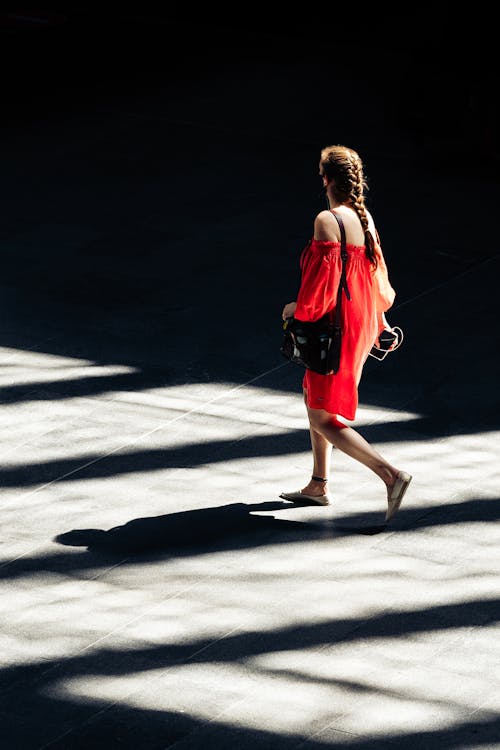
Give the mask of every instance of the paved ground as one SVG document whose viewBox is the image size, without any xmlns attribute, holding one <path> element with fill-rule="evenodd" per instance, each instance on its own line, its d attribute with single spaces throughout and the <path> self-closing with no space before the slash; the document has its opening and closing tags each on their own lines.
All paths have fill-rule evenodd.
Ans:
<svg viewBox="0 0 500 750">
<path fill-rule="evenodd" d="M 280 54 L 241 55 L 229 66 L 222 53 L 156 80 L 120 87 L 110 76 L 86 92 L 81 84 L 46 102 L 38 90 L 37 107 L 12 108 L 2 130 L 2 249 L 0 371 L 2 541 L 1 566 L 2 749 L 25 750 L 93 748 L 255 750 L 500 748 L 499 466 L 498 389 L 500 362 L 495 335 L 499 262 L 494 222 L 499 186 L 488 168 L 451 169 L 449 158 L 457 143 L 439 120 L 433 138 L 393 110 L 403 50 L 385 47 L 362 92 L 350 65 L 353 87 L 325 105 L 324 65 L 308 46 L 302 59 L 293 58 Z M 321 202 L 316 167 L 320 147 L 331 142 L 349 142 L 364 153 L 371 185 L 370 202 L 380 227 L 397 299 L 389 319 L 407 333 L 403 347 L 383 363 L 368 360 L 360 390 L 359 431 L 414 479 L 399 515 L 384 526 L 385 494 L 377 478 L 342 454 L 333 456 L 333 505 L 326 508 L 290 506 L 277 496 L 304 483 L 312 468 L 298 368 L 280 358 L 280 311 L 296 290 L 299 254 Z M 221 29 L 213 44 L 229 43 Z"/>
</svg>

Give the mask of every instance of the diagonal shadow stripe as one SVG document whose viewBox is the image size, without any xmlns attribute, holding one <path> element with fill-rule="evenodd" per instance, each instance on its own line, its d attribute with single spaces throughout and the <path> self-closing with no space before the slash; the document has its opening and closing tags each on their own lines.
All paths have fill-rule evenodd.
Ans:
<svg viewBox="0 0 500 750">
<path fill-rule="evenodd" d="M 92 454 L 0 468 L 0 487 L 27 487 L 55 481 L 69 481 L 87 479 L 104 478 L 138 472 L 157 471 L 162 469 L 183 468 L 247 458 L 261 458 L 267 456 L 281 456 L 311 450 L 308 430 L 305 423 L 304 428 L 268 435 L 260 435 L 228 440 L 212 440 L 202 443 L 193 443 L 157 449 L 126 451 L 126 445 L 106 454 Z M 414 420 L 404 423 L 404 438 L 400 422 L 386 422 L 355 428 L 370 442 L 376 444 L 398 440 L 408 440 L 408 431 L 412 431 L 412 439 L 424 441 L 438 437 L 435 433 L 420 430 L 426 425 L 425 420 Z"/>
<path fill-rule="evenodd" d="M 230 663 L 273 652 L 300 650 L 370 639 L 385 639 L 405 637 L 414 634 L 443 631 L 460 628 L 470 628 L 493 624 L 500 621 L 500 598 L 494 599 L 476 599 L 469 601 L 436 605 L 408 611 L 386 612 L 370 617 L 355 617 L 281 628 L 270 631 L 240 632 L 217 640 L 202 638 L 185 643 L 155 646 L 148 648 L 127 650 L 106 649 L 64 658 L 51 659 L 35 664 L 5 667 L 1 672 L 0 683 L 2 696 L 20 689 L 38 689 L 50 680 L 67 678 L 86 674 L 111 676 L 138 673 L 190 663 Z"/>
<path fill-rule="evenodd" d="M 337 714 L 333 705 L 326 715 L 325 733 L 321 733 L 321 724 L 311 737 L 311 731 L 297 729 L 294 734 L 285 734 L 263 728 L 248 727 L 224 722 L 219 718 L 205 719 L 190 715 L 189 711 L 165 711 L 141 709 L 132 705 L 115 704 L 95 699 L 91 701 L 74 701 L 37 694 L 33 696 L 18 694 L 17 711 L 11 711 L 9 724 L 3 727 L 2 733 L 6 748 L 46 750 L 70 750 L 107 749 L 136 750 L 144 748 L 160 748 L 167 750 L 180 741 L 183 747 L 216 750 L 223 748 L 251 748 L 257 750 L 347 750 L 388 750 L 402 748 L 409 750 L 465 750 L 469 748 L 491 750 L 498 747 L 497 741 L 500 734 L 500 717 L 473 717 L 450 726 L 419 731 L 380 733 L 375 738 L 343 731 L 339 720 L 338 739 L 326 739 L 335 732 Z M 29 704 L 31 721 L 26 721 L 24 710 Z"/>
<path fill-rule="evenodd" d="M 431 506 L 422 506 L 407 508 L 403 506 L 399 511 L 396 518 L 392 523 L 400 530 L 425 528 L 472 523 L 486 523 L 500 521 L 500 498 L 475 498 L 458 502 L 453 503 L 447 502 L 443 505 Z M 337 532 L 361 531 L 363 527 L 363 521 L 367 519 L 369 514 L 360 514 L 344 515 L 339 521 L 335 521 L 334 527 Z"/>
<path fill-rule="evenodd" d="M 0 403 L 27 402 L 40 399 L 40 391 L 44 393 L 44 398 L 56 401 L 70 398 L 92 396 L 109 392 L 141 390 L 151 388 L 164 387 L 169 373 L 163 370 L 160 372 L 146 371 L 108 375 L 89 376 L 51 381 L 41 381 L 8 385 L 0 387 Z"/>
<path fill-rule="evenodd" d="M 295 430 L 283 435 L 257 435 L 242 439 L 212 440 L 202 443 L 192 443 L 179 446 L 126 452 L 123 448 L 116 449 L 122 453 L 98 454 L 90 454 L 76 458 L 67 458 L 0 469 L 0 485 L 4 487 L 14 487 L 31 486 L 57 480 L 68 481 L 109 477 L 137 472 L 156 471 L 169 468 L 183 468 L 244 458 L 283 455 L 293 452 L 310 450 L 309 433 L 304 430 Z"/>
</svg>

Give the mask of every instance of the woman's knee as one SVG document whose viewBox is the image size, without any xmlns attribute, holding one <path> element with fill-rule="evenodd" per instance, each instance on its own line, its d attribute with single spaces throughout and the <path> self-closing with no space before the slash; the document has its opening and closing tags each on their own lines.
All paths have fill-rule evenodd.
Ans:
<svg viewBox="0 0 500 750">
<path fill-rule="evenodd" d="M 334 427 L 338 429 L 344 429 L 348 427 L 349 426 L 339 420 L 336 415 L 331 415 L 330 422 L 330 424 Z"/>
<path fill-rule="evenodd" d="M 308 409 L 308 416 L 311 427 L 318 432 L 322 433 L 325 429 L 329 429 L 333 428 L 339 430 L 344 429 L 348 426 L 339 420 L 336 415 L 333 415 L 323 410 Z"/>
</svg>

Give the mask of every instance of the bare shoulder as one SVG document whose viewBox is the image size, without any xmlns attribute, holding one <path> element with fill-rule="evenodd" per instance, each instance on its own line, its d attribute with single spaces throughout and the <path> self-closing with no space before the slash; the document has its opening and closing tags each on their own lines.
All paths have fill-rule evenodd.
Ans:
<svg viewBox="0 0 500 750">
<path fill-rule="evenodd" d="M 314 239 L 322 241 L 330 241 L 334 242 L 340 240 L 340 233 L 337 221 L 336 221 L 331 212 L 327 210 L 323 210 L 317 214 L 314 223 Z"/>
</svg>

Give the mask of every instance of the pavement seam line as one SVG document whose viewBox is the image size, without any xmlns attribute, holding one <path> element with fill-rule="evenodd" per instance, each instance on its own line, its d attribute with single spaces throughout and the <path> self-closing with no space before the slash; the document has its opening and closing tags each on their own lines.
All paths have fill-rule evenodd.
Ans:
<svg viewBox="0 0 500 750">
<path fill-rule="evenodd" d="M 185 412 L 140 435 L 136 438 L 109 451 L 96 458 L 91 460 L 60 476 L 35 488 L 35 489 L 21 495 L 15 500 L 16 504 L 20 501 L 34 494 L 40 490 L 48 487 L 92 465 L 93 465 L 122 450 L 138 443 L 142 440 L 180 420 L 192 414 L 199 412 L 205 407 L 210 404 L 244 388 L 271 373 L 288 365 L 288 361 L 259 374 L 248 381 L 235 387 L 225 391 L 209 400 Z"/>
<path fill-rule="evenodd" d="M 487 264 L 500 258 L 499 253 L 472 266 L 451 278 L 444 281 L 431 288 L 420 293 L 414 297 L 408 299 L 393 307 L 389 313 L 393 310 L 395 310 L 414 302 L 460 279 Z"/>
</svg>

